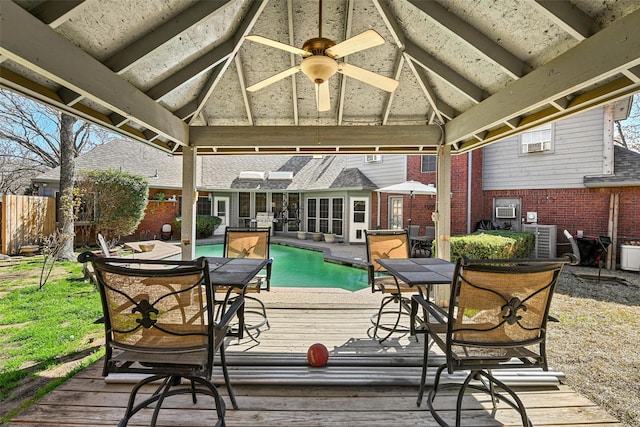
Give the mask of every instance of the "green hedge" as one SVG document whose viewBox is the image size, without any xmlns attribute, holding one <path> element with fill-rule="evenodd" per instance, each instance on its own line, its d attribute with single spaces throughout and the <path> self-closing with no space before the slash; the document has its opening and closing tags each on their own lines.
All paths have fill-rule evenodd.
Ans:
<svg viewBox="0 0 640 427">
<path fill-rule="evenodd" d="M 222 219 L 216 216 L 204 215 L 196 215 L 196 238 L 202 239 L 203 238 L 207 238 L 211 236 L 221 223 Z M 175 217 L 173 223 L 175 231 L 179 236 L 181 230 L 181 217 Z"/>
<path fill-rule="evenodd" d="M 452 236 L 450 240 L 450 247 L 451 261 L 456 260 L 463 255 L 471 259 L 497 259 L 520 258 L 527 258 L 531 256 L 535 247 L 535 238 L 534 234 L 526 232 L 519 232 L 499 230 L 487 230 L 483 231 L 478 231 L 470 235 Z M 432 253 L 436 254 L 436 243 L 434 240 Z"/>
</svg>

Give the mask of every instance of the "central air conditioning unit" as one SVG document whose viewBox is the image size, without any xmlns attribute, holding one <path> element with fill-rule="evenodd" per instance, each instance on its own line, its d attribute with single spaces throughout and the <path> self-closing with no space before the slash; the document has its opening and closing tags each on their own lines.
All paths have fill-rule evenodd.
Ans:
<svg viewBox="0 0 640 427">
<path fill-rule="evenodd" d="M 544 151 L 544 143 L 542 142 L 536 142 L 534 143 L 530 143 L 526 144 L 526 149 L 527 153 L 541 152 Z"/>
<path fill-rule="evenodd" d="M 537 258 L 547 259 L 556 257 L 557 231 L 557 225 L 524 224 L 523 227 L 523 231 L 533 233 L 535 236 L 535 246 L 533 256 Z"/>
<path fill-rule="evenodd" d="M 495 214 L 496 219 L 515 219 L 516 217 L 516 207 L 514 206 L 508 206 L 506 207 L 496 207 L 496 216 Z"/>
</svg>

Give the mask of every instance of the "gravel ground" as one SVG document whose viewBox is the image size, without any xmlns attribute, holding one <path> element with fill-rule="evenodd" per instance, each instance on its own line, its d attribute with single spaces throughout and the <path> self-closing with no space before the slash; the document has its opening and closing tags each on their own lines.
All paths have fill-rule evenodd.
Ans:
<svg viewBox="0 0 640 427">
<path fill-rule="evenodd" d="M 560 323 L 548 322 L 547 351 L 550 367 L 566 374 L 565 383 L 601 406 L 629 426 L 640 426 L 640 276 L 638 272 L 602 270 L 601 280 L 597 281 L 598 269 L 579 266 L 567 266 L 563 272 L 552 303 L 551 315 L 559 319 Z M 583 274 L 595 276 L 595 280 L 578 277 Z M 622 280 L 613 280 L 603 276 L 614 277 Z"/>
</svg>

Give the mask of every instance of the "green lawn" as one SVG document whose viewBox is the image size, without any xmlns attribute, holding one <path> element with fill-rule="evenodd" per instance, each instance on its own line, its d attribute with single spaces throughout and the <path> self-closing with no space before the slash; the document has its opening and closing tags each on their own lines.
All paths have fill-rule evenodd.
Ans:
<svg viewBox="0 0 640 427">
<path fill-rule="evenodd" d="M 0 266 L 0 400 L 7 398 L 17 386 L 64 362 L 83 357 L 88 353 L 96 353 L 90 358 L 90 362 L 101 357 L 103 350 L 96 342 L 103 337 L 103 325 L 94 323 L 102 314 L 99 293 L 92 283 L 83 278 L 82 265 L 75 262 L 58 263 L 43 290 L 39 290 L 38 282 L 41 263 L 34 259 L 26 262 L 11 266 Z M 78 370 L 77 369 L 52 383 L 50 389 Z"/>
</svg>

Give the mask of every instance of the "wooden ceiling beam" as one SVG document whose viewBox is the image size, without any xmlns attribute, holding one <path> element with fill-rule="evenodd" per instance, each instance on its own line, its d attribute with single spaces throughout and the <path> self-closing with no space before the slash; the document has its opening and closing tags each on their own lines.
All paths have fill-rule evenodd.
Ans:
<svg viewBox="0 0 640 427">
<path fill-rule="evenodd" d="M 190 131 L 191 145 L 199 148 L 210 148 L 215 151 L 222 151 L 226 149 L 262 151 L 264 148 L 304 150 L 318 150 L 318 152 L 339 151 L 346 149 L 356 149 L 364 147 L 375 147 L 379 150 L 406 150 L 408 146 L 419 147 L 437 147 L 442 141 L 442 132 L 440 127 L 436 125 L 403 125 L 399 126 L 263 126 L 256 127 L 242 126 L 192 126 Z"/>
<path fill-rule="evenodd" d="M 536 6 L 549 18 L 557 25 L 577 40 L 581 41 L 589 37 L 594 34 L 595 24 L 591 18 L 574 5 L 568 1 L 546 0 L 533 0 L 531 3 Z"/>
<path fill-rule="evenodd" d="M 220 63 L 219 70 L 212 75 L 198 95 L 196 109 L 190 119 L 190 124 L 192 124 L 212 94 L 225 72 L 231 64 L 233 59 L 244 42 L 244 38 L 251 30 L 269 1 L 267 0 L 258 1 L 252 2 L 249 10 L 245 16 L 239 27 L 230 40 L 232 49 L 226 60 Z"/>
<path fill-rule="evenodd" d="M 531 67 L 481 32 L 446 9 L 445 7 L 434 1 L 410 0 L 408 1 L 444 28 L 476 50 L 484 56 L 499 66 L 511 77 L 515 79 L 519 78 L 531 71 Z"/>
<path fill-rule="evenodd" d="M 234 49 L 234 44 L 232 40 L 227 40 L 222 44 L 204 55 L 200 56 L 192 62 L 166 78 L 151 88 L 146 91 L 146 94 L 155 100 L 157 100 L 199 75 L 208 71 L 222 63 L 229 61 L 233 57 Z"/>
<path fill-rule="evenodd" d="M 411 59 L 407 59 L 408 66 L 414 75 L 427 100 L 438 120 L 442 124 L 445 122 L 444 117 L 448 114 L 443 114 L 443 111 L 439 107 L 438 98 L 430 84 L 425 70 L 421 67 L 417 68 Z M 448 107 L 441 102 L 439 106 Z"/>
<path fill-rule="evenodd" d="M 226 0 L 200 0 L 162 25 L 146 34 L 118 51 L 103 62 L 108 67 L 118 74 L 126 72 L 131 66 L 162 45 L 200 22 L 229 2 Z"/>
<path fill-rule="evenodd" d="M 292 103 L 293 123 L 296 127 L 299 123 L 298 96 L 297 86 L 297 82 L 296 78 L 291 78 L 292 94 Z M 287 16 L 289 32 L 289 45 L 295 45 L 295 32 L 293 20 L 293 0 L 287 0 Z M 290 66 L 293 67 L 297 64 L 297 55 L 291 52 L 290 57 Z"/>
<path fill-rule="evenodd" d="M 21 65 L 79 94 L 111 111 L 132 119 L 145 128 L 150 129 L 165 138 L 181 144 L 186 144 L 188 140 L 188 126 L 161 105 L 154 101 L 130 83 L 115 74 L 101 63 L 44 24 L 12 1 L 0 1 L 0 54 Z"/>
<path fill-rule="evenodd" d="M 246 90 L 246 80 L 244 71 L 244 67 L 241 60 L 239 55 L 235 55 L 235 64 L 239 82 L 241 94 L 247 116 L 249 126 L 254 126 L 253 114 L 247 91 Z"/>
<path fill-rule="evenodd" d="M 481 102 L 486 96 L 485 92 L 458 73 L 435 58 L 407 38 L 405 41 L 405 54 L 409 56 L 413 61 L 436 75 L 456 89 L 466 97 L 476 103 Z"/>
<path fill-rule="evenodd" d="M 451 144 L 468 140 L 481 131 L 495 128 L 516 117 L 523 117 L 565 96 L 573 97 L 580 94 L 580 91 L 618 75 L 624 70 L 640 65 L 640 9 L 613 23 L 601 31 L 545 64 L 459 115 L 445 125 L 446 143 Z M 638 88 L 629 87 L 628 91 L 632 92 Z M 566 110 L 571 112 L 571 106 Z"/>
<path fill-rule="evenodd" d="M 64 1 L 44 1 L 29 11 L 31 14 L 52 28 L 57 28 L 65 22 L 69 20 L 81 10 L 85 4 L 85 0 L 68 0 Z"/>
</svg>

